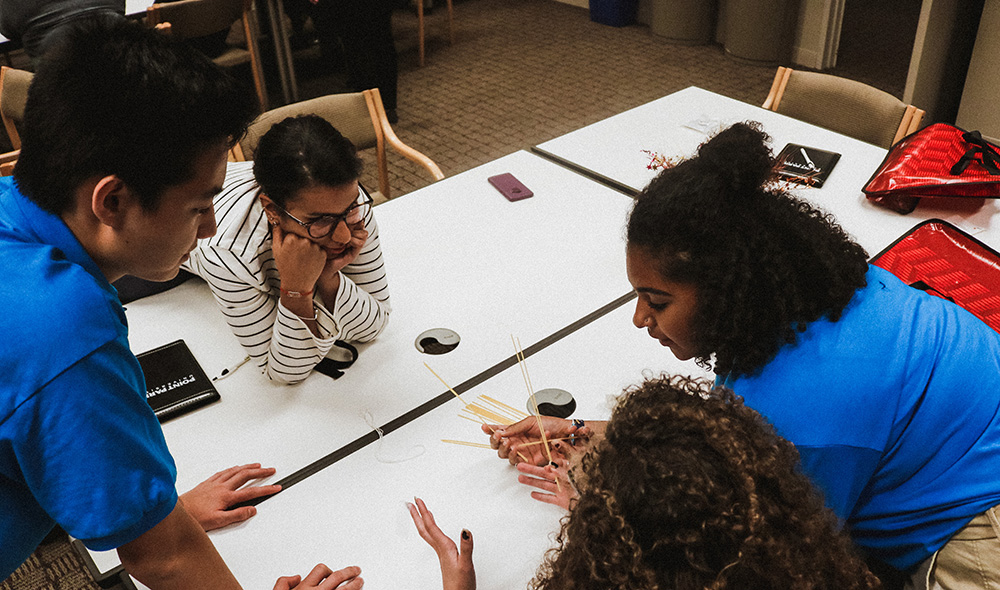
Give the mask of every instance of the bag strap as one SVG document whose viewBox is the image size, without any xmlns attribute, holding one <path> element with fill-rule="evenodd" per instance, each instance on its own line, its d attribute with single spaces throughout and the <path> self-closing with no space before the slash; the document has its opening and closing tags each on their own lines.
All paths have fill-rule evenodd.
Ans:
<svg viewBox="0 0 1000 590">
<path fill-rule="evenodd" d="M 1000 155 L 992 145 L 984 139 L 979 131 L 963 132 L 962 139 L 972 145 L 952 167 L 949 172 L 953 175 L 961 175 L 972 161 L 979 161 L 984 168 L 992 175 L 1000 175 Z M 978 153 L 982 157 L 979 159 L 975 158 Z"/>
<path fill-rule="evenodd" d="M 337 340 L 334 345 L 349 352 L 351 357 L 349 361 L 340 361 L 328 357 L 323 359 L 316 365 L 315 370 L 336 380 L 343 375 L 343 371 L 351 366 L 358 359 L 358 351 L 356 347 L 342 340 Z"/>
</svg>

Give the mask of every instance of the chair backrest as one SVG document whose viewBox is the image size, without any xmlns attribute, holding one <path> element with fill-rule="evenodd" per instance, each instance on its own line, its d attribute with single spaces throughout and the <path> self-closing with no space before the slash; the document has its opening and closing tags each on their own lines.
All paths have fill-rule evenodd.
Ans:
<svg viewBox="0 0 1000 590">
<path fill-rule="evenodd" d="M 376 122 L 363 92 L 328 95 L 284 106 L 265 112 L 252 122 L 239 144 L 245 159 L 251 159 L 261 137 L 276 123 L 293 116 L 308 114 L 318 115 L 328 121 L 360 150 L 377 146 L 378 140 Z"/>
<path fill-rule="evenodd" d="M 21 144 L 19 132 L 19 128 L 23 121 L 28 90 L 33 74 L 29 72 L 8 67 L 3 65 L 0 69 L 0 115 L 13 148 L 17 151 Z"/>
<path fill-rule="evenodd" d="M 169 22 L 171 34 L 183 39 L 201 37 L 229 29 L 235 21 L 242 18 L 245 10 L 249 9 L 249 0 L 183 0 L 175 2 L 160 3 L 149 5 L 146 14 L 150 26 Z"/>
<path fill-rule="evenodd" d="M 887 148 L 919 127 L 924 111 L 904 103 L 892 95 L 860 82 L 826 74 L 793 70 L 789 68 L 779 68 L 770 93 L 763 106 L 773 111 L 847 135 L 872 144 Z"/>
<path fill-rule="evenodd" d="M 19 150 L 15 150 L 0 155 L 0 177 L 5 176 L 12 175 L 14 167 L 19 156 Z"/>
<path fill-rule="evenodd" d="M 251 123 L 245 135 L 234 148 L 234 160 L 247 160 L 252 159 L 260 138 L 275 124 L 287 118 L 307 114 L 318 115 L 330 123 L 359 150 L 375 148 L 379 173 L 380 192 L 388 199 L 389 194 L 384 141 L 378 116 L 372 107 L 372 98 L 368 95 L 371 91 L 327 95 L 283 106 L 265 112 Z"/>
<path fill-rule="evenodd" d="M 231 150 L 230 160 L 237 161 L 252 159 L 260 138 L 276 123 L 289 117 L 308 114 L 318 115 L 333 125 L 360 150 L 374 148 L 379 188 L 378 194 L 373 194 L 377 204 L 391 198 L 386 151 L 387 146 L 398 154 L 424 168 L 435 181 L 445 177 L 436 163 L 424 154 L 402 142 L 395 134 L 386 116 L 378 89 L 374 88 L 358 93 L 328 95 L 280 107 L 263 113 L 250 125 L 246 134 Z"/>
<path fill-rule="evenodd" d="M 216 63 L 225 67 L 232 67 L 249 61 L 256 91 L 261 110 L 266 110 L 268 106 L 268 99 L 262 66 L 260 62 L 256 21 L 252 17 L 251 6 L 252 0 L 179 0 L 181 1 L 150 5 L 146 10 L 146 26 L 161 28 L 164 32 L 182 39 L 189 39 L 203 37 L 231 29 L 237 20 L 241 21 L 242 40 L 241 47 L 230 46 L 220 55 L 213 58 Z"/>
</svg>

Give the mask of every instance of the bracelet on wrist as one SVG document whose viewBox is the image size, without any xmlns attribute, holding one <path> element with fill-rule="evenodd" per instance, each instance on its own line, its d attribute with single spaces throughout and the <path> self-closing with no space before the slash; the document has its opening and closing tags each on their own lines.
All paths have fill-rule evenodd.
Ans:
<svg viewBox="0 0 1000 590">
<path fill-rule="evenodd" d="M 310 297 L 314 292 L 313 288 L 306 291 L 301 291 L 287 290 L 283 288 L 279 287 L 280 293 L 288 296 L 292 298 L 303 298 Z"/>
<path fill-rule="evenodd" d="M 318 313 L 317 309 L 313 306 L 313 313 L 312 317 L 301 316 L 297 314 L 294 315 L 300 319 L 306 321 L 316 321 L 318 318 Z"/>
</svg>

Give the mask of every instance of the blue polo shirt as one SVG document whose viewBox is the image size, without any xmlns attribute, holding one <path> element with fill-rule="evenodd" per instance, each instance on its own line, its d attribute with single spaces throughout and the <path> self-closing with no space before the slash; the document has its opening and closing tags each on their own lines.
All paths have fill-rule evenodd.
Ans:
<svg viewBox="0 0 1000 590">
<path fill-rule="evenodd" d="M 65 224 L 21 195 L 10 177 L 0 179 L 0 357 L 0 502 L 0 579 L 4 579 L 24 561 L 56 523 L 95 550 L 112 549 L 133 540 L 168 516 L 177 502 L 175 467 L 157 420 L 145 400 L 145 382 L 140 367 L 128 346 L 126 320 L 117 294 Z"/>
<path fill-rule="evenodd" d="M 810 324 L 796 344 L 785 346 L 760 374 L 726 383 L 775 426 L 779 434 L 796 444 L 804 469 L 821 488 L 827 505 L 843 520 L 854 541 L 868 552 L 903 571 L 910 570 L 932 554 L 971 519 L 1000 501 L 1000 336 L 972 314 L 954 304 L 910 287 L 882 268 L 869 267 L 866 287 L 857 292 L 838 323 L 822 320 Z"/>
</svg>

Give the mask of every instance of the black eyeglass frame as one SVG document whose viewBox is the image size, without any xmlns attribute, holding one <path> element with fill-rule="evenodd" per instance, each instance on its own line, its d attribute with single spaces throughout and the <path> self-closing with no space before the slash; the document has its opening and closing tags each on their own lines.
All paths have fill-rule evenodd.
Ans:
<svg viewBox="0 0 1000 590">
<path fill-rule="evenodd" d="M 367 193 L 361 193 L 356 201 L 341 214 L 336 214 L 324 215 L 310 222 L 304 222 L 300 220 L 276 203 L 273 204 L 286 216 L 304 228 L 309 236 L 314 239 L 321 239 L 330 235 L 343 221 L 345 224 L 347 219 L 355 209 L 363 207 L 371 207 L 374 202 L 373 198 Z M 320 235 L 314 235 L 313 230 L 314 224 L 333 220 L 328 230 Z M 358 201 L 363 197 L 364 200 Z"/>
</svg>

